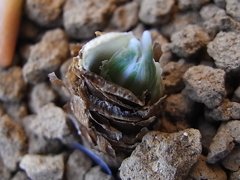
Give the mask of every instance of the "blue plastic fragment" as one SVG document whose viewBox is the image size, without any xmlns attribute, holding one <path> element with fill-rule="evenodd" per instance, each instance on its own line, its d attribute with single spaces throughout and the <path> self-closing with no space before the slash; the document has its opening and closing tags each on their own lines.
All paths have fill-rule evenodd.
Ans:
<svg viewBox="0 0 240 180">
<path fill-rule="evenodd" d="M 108 165 L 105 163 L 103 159 L 94 153 L 90 150 L 83 146 L 82 144 L 78 143 L 72 143 L 70 146 L 75 149 L 78 149 L 84 153 L 88 156 L 97 164 L 101 167 L 103 171 L 109 175 L 112 175 L 112 172 Z"/>
</svg>

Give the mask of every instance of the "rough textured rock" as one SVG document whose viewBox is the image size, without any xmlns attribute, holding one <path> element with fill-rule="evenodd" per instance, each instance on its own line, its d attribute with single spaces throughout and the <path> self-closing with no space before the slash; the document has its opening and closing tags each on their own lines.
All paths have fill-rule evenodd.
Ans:
<svg viewBox="0 0 240 180">
<path fill-rule="evenodd" d="M 213 109 L 206 109 L 205 112 L 205 116 L 208 118 L 218 121 L 226 121 L 236 119 L 240 119 L 240 103 L 234 102 L 232 102 L 227 99 L 225 99 L 217 108 Z"/>
<path fill-rule="evenodd" d="M 142 0 L 141 3 L 139 15 L 139 18 L 143 23 L 151 25 L 160 24 L 166 23 L 170 19 L 174 4 L 174 0 L 170 0 L 166 1 L 162 0 L 154 0 L 150 1 L 146 0 Z"/>
<path fill-rule="evenodd" d="M 211 67 L 200 65 L 196 66 L 194 66 L 188 69 L 184 75 L 183 78 L 186 86 L 184 90 L 189 97 L 193 100 L 198 102 L 203 103 L 209 108 L 213 108 L 219 105 L 220 105 L 223 100 L 226 93 L 224 85 L 224 81 L 225 73 L 223 70 L 219 69 L 215 69 Z"/>
<path fill-rule="evenodd" d="M 21 159 L 23 155 L 26 151 L 26 139 L 27 139 L 24 131 L 21 126 L 20 126 L 12 120 L 9 116 L 5 115 L 1 117 L 0 118 L 0 155 L 5 166 L 12 171 L 16 170 L 17 164 Z"/>
<path fill-rule="evenodd" d="M 101 1 L 87 0 L 89 1 L 79 0 L 68 0 L 65 4 L 64 8 L 63 17 L 63 21 L 64 27 L 66 31 L 69 36 L 74 38 L 81 39 L 89 38 L 94 36 L 95 31 L 99 31 L 103 30 L 109 18 L 107 18 L 111 15 L 114 8 L 114 1 L 112 0 L 108 0 L 104 1 L 104 3 Z"/>
<path fill-rule="evenodd" d="M 141 142 L 132 153 L 131 156 L 123 161 L 120 168 L 120 176 L 123 180 L 130 179 L 153 179 L 151 180 L 160 179 L 181 179 L 185 177 L 190 169 L 194 163 L 196 163 L 198 158 L 201 153 L 201 145 L 200 140 L 201 136 L 198 130 L 190 129 L 186 129 L 186 130 L 175 133 L 168 134 L 155 131 L 149 133 L 144 136 Z"/>
<path fill-rule="evenodd" d="M 205 4 L 209 3 L 211 1 L 209 0 L 177 0 L 178 6 L 179 9 L 182 10 L 187 10 L 191 9 L 196 10 L 200 8 Z"/>
<path fill-rule="evenodd" d="M 223 31 L 234 31 L 239 32 L 240 30 L 240 23 L 236 21 L 231 17 L 226 14 L 225 10 L 220 8 L 213 4 L 210 4 L 203 7 L 200 12 L 201 17 L 204 19 L 203 26 L 204 28 L 208 33 L 212 39 L 213 39 L 218 32 Z"/>
<path fill-rule="evenodd" d="M 56 99 L 56 95 L 49 85 L 46 83 L 38 83 L 40 84 L 35 85 L 32 90 L 30 94 L 30 99 L 29 106 L 32 111 L 32 112 L 36 113 L 41 107 L 49 103 L 54 101 Z"/>
<path fill-rule="evenodd" d="M 33 180 L 44 180 L 42 179 L 60 180 L 63 178 L 64 168 L 64 158 L 62 154 L 60 155 L 50 156 L 36 155 L 32 155 L 28 154 L 24 156 L 20 163 L 20 168 L 21 168 L 26 171 L 27 174 L 29 178 L 30 178 Z"/>
<path fill-rule="evenodd" d="M 188 179 L 189 180 L 204 180 L 202 179 L 211 180 L 227 180 L 227 176 L 223 169 L 220 168 L 222 167 L 215 165 L 211 165 L 206 163 L 206 157 L 202 156 L 201 155 L 197 162 L 192 168 L 189 174 Z"/>
<path fill-rule="evenodd" d="M 171 35 L 171 51 L 180 57 L 186 58 L 196 54 L 197 52 L 203 48 L 207 44 L 209 40 L 209 36 L 208 35 L 204 30 L 204 29 L 197 25 L 188 25 L 181 30 Z"/>
<path fill-rule="evenodd" d="M 66 175 L 67 179 L 75 180 L 84 179 L 85 175 L 89 170 L 91 168 L 92 164 L 91 160 L 83 153 L 80 151 L 76 150 L 69 156 L 66 168 Z"/>
<path fill-rule="evenodd" d="M 16 173 L 11 180 L 27 180 L 28 178 L 25 172 L 21 171 L 20 171 Z"/>
<path fill-rule="evenodd" d="M 235 19 L 238 21 L 240 21 L 240 1 L 238 0 L 226 0 L 226 12 L 230 15 Z"/>
<path fill-rule="evenodd" d="M 233 150 L 227 157 L 223 159 L 222 164 L 226 169 L 233 171 L 238 171 L 236 170 L 240 169 L 240 146 L 236 146 Z"/>
<path fill-rule="evenodd" d="M 233 71 L 239 71 L 240 69 L 240 53 L 239 49 L 240 45 L 240 34 L 235 32 L 222 32 L 218 33 L 214 40 L 209 43 L 207 47 L 208 54 L 213 58 L 217 67 L 223 69 L 228 72 Z"/>
<path fill-rule="evenodd" d="M 1 156 L 0 159 L 0 174 L 1 180 L 9 180 L 11 175 L 9 170 L 5 167 L 2 161 Z"/>
<path fill-rule="evenodd" d="M 229 180 L 239 180 L 240 178 L 239 179 L 240 175 L 240 168 L 238 171 L 230 173 L 230 175 Z"/>
<path fill-rule="evenodd" d="M 20 67 L 12 67 L 7 70 L 1 70 L 0 68 L 0 100 L 6 102 L 13 102 L 20 101 L 20 100 L 24 94 L 23 93 L 24 90 L 26 85 L 25 84 L 23 78 L 22 71 Z"/>
<path fill-rule="evenodd" d="M 135 27 L 138 22 L 138 12 L 139 6 L 137 2 L 133 1 L 133 2 L 128 3 L 119 7 L 115 10 L 110 22 L 110 29 L 115 29 L 118 31 L 127 31 Z"/>
<path fill-rule="evenodd" d="M 235 147 L 235 143 L 240 143 L 240 121 L 236 120 L 234 120 L 226 123 L 222 123 L 217 132 L 209 148 L 210 151 L 209 152 L 207 157 L 207 161 L 210 163 L 215 163 L 220 160 L 227 156 L 233 149 Z"/>
<path fill-rule="evenodd" d="M 66 136 L 70 133 L 67 123 L 67 118 L 65 112 L 60 108 L 51 103 L 42 107 L 38 112 L 37 116 L 32 116 L 32 118 L 29 118 L 25 120 L 25 126 L 27 126 L 26 129 L 30 129 L 31 132 L 34 132 L 34 134 L 40 136 L 40 137 L 44 137 L 48 139 L 61 139 Z"/>
<path fill-rule="evenodd" d="M 114 180 L 114 178 L 112 176 L 108 175 L 101 171 L 101 168 L 98 166 L 94 166 L 96 167 L 91 168 L 85 176 L 85 179 L 88 180 Z"/>
<path fill-rule="evenodd" d="M 187 64 L 183 61 L 178 61 L 180 62 L 170 62 L 166 64 L 163 68 L 163 70 L 162 77 L 165 90 L 165 92 L 166 94 L 177 93 L 181 91 L 184 87 L 184 85 L 183 78 L 182 78 L 184 74 L 190 66 L 191 65 Z"/>
<path fill-rule="evenodd" d="M 62 7 L 65 2 L 65 0 L 53 0 L 55 1 L 47 0 L 26 0 L 25 7 L 26 12 L 28 17 L 35 22 L 42 26 L 52 26 L 52 25 L 57 23 L 58 20 L 60 20 L 60 16 L 62 12 Z"/>
<path fill-rule="evenodd" d="M 168 113 L 166 114 L 178 121 L 180 120 L 184 120 L 189 116 L 193 109 L 192 109 L 194 104 L 192 100 L 191 100 L 187 97 L 181 93 L 177 93 L 179 94 L 172 94 L 167 97 L 164 102 L 164 112 Z"/>
<path fill-rule="evenodd" d="M 35 84 L 42 81 L 46 79 L 48 74 L 56 70 L 59 68 L 63 61 L 67 59 L 69 49 L 68 48 L 68 42 L 65 33 L 60 29 L 55 29 L 53 30 L 47 31 L 42 38 L 41 41 L 34 45 L 31 49 L 31 50 L 28 61 L 24 66 L 23 69 L 23 73 L 25 81 L 31 83 Z"/>
</svg>

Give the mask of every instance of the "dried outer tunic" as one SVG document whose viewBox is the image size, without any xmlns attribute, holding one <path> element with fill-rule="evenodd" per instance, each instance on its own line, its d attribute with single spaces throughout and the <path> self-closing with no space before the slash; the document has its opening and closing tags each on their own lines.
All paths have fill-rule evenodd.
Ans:
<svg viewBox="0 0 240 180">
<path fill-rule="evenodd" d="M 132 151 L 141 140 L 144 135 L 149 131 L 148 127 L 155 122 L 158 118 L 161 106 L 162 98 L 152 105 L 148 104 L 147 96 L 138 98 L 129 90 L 108 81 L 96 74 L 86 70 L 81 66 L 79 66 L 80 57 L 74 58 L 67 74 L 68 83 L 67 86 L 72 95 L 70 105 L 72 113 L 74 114 L 79 123 L 81 134 L 86 146 L 94 150 L 94 152 L 103 157 L 104 160 L 111 166 L 118 167 L 123 159 L 132 152 Z"/>
</svg>

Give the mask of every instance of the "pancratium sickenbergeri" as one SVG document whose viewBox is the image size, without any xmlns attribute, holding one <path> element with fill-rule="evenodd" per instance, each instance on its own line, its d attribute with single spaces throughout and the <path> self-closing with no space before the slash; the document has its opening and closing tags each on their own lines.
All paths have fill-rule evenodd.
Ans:
<svg viewBox="0 0 240 180">
<path fill-rule="evenodd" d="M 161 78 L 161 71 L 160 64 L 154 61 L 153 56 L 152 40 L 149 32 L 145 30 L 140 41 L 131 33 L 118 33 L 114 32 L 101 35 L 85 44 L 81 50 L 78 57 L 74 58 L 67 74 L 68 80 L 68 87 L 72 95 L 70 106 L 72 111 L 79 123 L 82 138 L 88 147 L 92 149 L 104 159 L 109 165 L 117 167 L 126 156 L 136 147 L 137 143 L 141 141 L 142 136 L 150 130 L 152 124 L 159 120 L 158 117 L 161 110 L 161 98 L 163 94 L 163 88 Z"/>
</svg>

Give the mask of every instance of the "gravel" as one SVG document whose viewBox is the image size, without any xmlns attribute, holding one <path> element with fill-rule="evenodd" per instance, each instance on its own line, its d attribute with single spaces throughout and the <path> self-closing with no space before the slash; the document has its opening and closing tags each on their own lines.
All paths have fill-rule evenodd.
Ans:
<svg viewBox="0 0 240 180">
<path fill-rule="evenodd" d="M 222 123 L 213 139 L 213 140 L 209 148 L 210 151 L 209 152 L 207 157 L 207 161 L 212 164 L 224 158 L 232 151 L 235 146 L 235 143 L 239 143 L 240 141 L 240 121 L 236 120 L 234 120 L 226 123 Z"/>
<path fill-rule="evenodd" d="M 226 12 L 235 19 L 240 22 L 240 5 L 239 0 L 226 0 Z"/>
<path fill-rule="evenodd" d="M 20 163 L 20 167 L 24 170 L 26 171 L 28 177 L 32 179 L 33 180 L 44 180 L 42 179 L 60 180 L 63 178 L 64 168 L 64 157 L 62 154 L 53 156 L 36 155 L 30 154 L 28 154 L 24 156 Z"/>
<path fill-rule="evenodd" d="M 138 17 L 139 5 L 137 2 L 133 1 L 129 3 L 128 3 L 125 5 L 118 7 L 114 12 L 110 21 L 110 26 L 109 28 L 114 30 L 121 31 L 128 31 L 135 27 L 137 25 L 138 21 Z"/>
<path fill-rule="evenodd" d="M 209 0 L 177 0 L 178 8 L 181 10 L 190 10 L 188 9 L 196 10 L 200 9 L 203 5 L 208 3 L 211 1 Z"/>
<path fill-rule="evenodd" d="M 150 1 L 146 0 L 142 0 L 141 2 L 139 15 L 139 19 L 144 23 L 149 25 L 162 24 L 163 24 L 170 20 L 171 14 L 173 10 L 174 4 L 174 0 L 170 0 L 166 1 L 162 0 L 154 0 Z"/>
<path fill-rule="evenodd" d="M 209 40 L 209 36 L 208 35 L 204 30 L 204 29 L 197 25 L 188 25 L 181 30 L 172 34 L 171 37 L 171 51 L 180 57 L 185 58 L 187 58 L 194 55 L 198 52 L 204 47 L 206 46 Z"/>
<path fill-rule="evenodd" d="M 41 26 L 48 27 L 50 27 L 57 24 L 59 21 L 60 23 L 60 17 L 62 12 L 62 8 L 65 2 L 65 0 L 53 0 L 55 1 L 47 0 L 26 0 L 25 7 L 27 16 L 32 20 Z"/>
<path fill-rule="evenodd" d="M 226 91 L 224 86 L 225 80 L 224 81 L 225 76 L 225 72 L 223 70 L 219 69 L 214 69 L 214 68 L 202 65 L 197 65 L 199 66 L 194 66 L 188 69 L 185 73 L 183 77 L 186 86 L 185 88 L 185 92 L 187 96 L 191 99 L 200 103 L 204 103 L 208 108 L 214 108 L 220 105 L 223 100 L 224 100 L 224 96 L 226 95 Z"/>
<path fill-rule="evenodd" d="M 196 163 L 199 156 L 201 152 L 201 145 L 200 140 L 201 136 L 198 130 L 192 129 L 186 129 L 186 130 L 175 133 L 170 134 L 158 132 L 151 132 L 147 134 L 143 137 L 142 142 L 138 145 L 129 158 L 125 159 L 122 163 L 120 169 L 120 176 L 123 180 L 130 179 L 150 179 L 154 180 L 161 179 L 167 179 L 171 180 L 176 179 L 184 179 L 187 175 L 190 169 L 194 163 Z"/>
<path fill-rule="evenodd" d="M 240 34 L 235 32 L 219 32 L 216 36 L 214 40 L 209 43 L 207 47 L 208 54 L 213 58 L 215 63 L 217 67 L 227 71 L 225 72 L 238 71 L 240 70 L 240 53 L 239 49 L 240 45 Z"/>
<path fill-rule="evenodd" d="M 15 102 L 20 101 L 24 94 L 25 93 L 23 93 L 26 87 L 26 85 L 23 79 L 23 75 L 22 70 L 20 67 L 12 67 L 7 70 L 1 70 L 0 68 L 0 100 L 6 102 Z"/>
<path fill-rule="evenodd" d="M 207 109 L 205 110 L 205 114 L 206 118 L 211 119 L 217 121 L 226 121 L 234 119 L 240 119 L 240 103 L 232 102 L 227 99 L 225 99 L 217 108 L 213 109 Z"/>
<path fill-rule="evenodd" d="M 13 121 L 8 115 L 3 115 L 5 116 L 0 117 L 0 157 L 1 157 L 4 164 L 9 170 L 14 171 L 15 171 L 17 167 L 17 163 L 19 162 L 26 151 L 27 147 L 27 138 L 25 133 L 22 127 Z"/>
<path fill-rule="evenodd" d="M 110 0 L 106 0 L 103 4 L 101 1 L 90 0 L 86 1 L 80 0 L 69 0 L 65 3 L 64 7 L 63 16 L 63 24 L 66 31 L 69 36 L 73 38 L 80 39 L 84 39 L 94 37 L 95 30 L 96 31 L 103 30 L 109 20 L 108 20 L 112 13 L 115 7 L 114 1 Z"/>
<path fill-rule="evenodd" d="M 189 179 L 187 180 L 193 180 L 191 179 L 198 180 L 204 180 L 202 179 L 211 180 L 227 180 L 227 175 L 223 169 L 220 166 L 216 165 L 211 165 L 206 162 L 206 157 L 202 156 L 201 155 L 197 162 L 192 168 L 189 174 Z"/>
<path fill-rule="evenodd" d="M 25 125 L 27 129 L 28 129 L 36 135 L 49 139 L 62 139 L 70 133 L 69 128 L 67 124 L 67 118 L 65 112 L 60 108 L 51 103 L 44 106 L 39 110 L 37 115 L 32 117 L 25 120 Z"/>
<path fill-rule="evenodd" d="M 236 146 L 231 152 L 228 156 L 223 159 L 222 164 L 225 168 L 229 170 L 234 172 L 239 170 L 240 168 L 240 146 Z"/>
<path fill-rule="evenodd" d="M 48 84 L 43 82 L 44 83 L 40 83 L 35 86 L 34 87 L 31 92 L 30 94 L 30 98 L 29 105 L 30 108 L 33 113 L 37 113 L 38 110 L 45 105 L 49 103 L 54 101 L 56 99 L 56 95 L 53 90 Z"/>
<path fill-rule="evenodd" d="M 68 43 L 66 35 L 64 31 L 60 29 L 56 29 L 49 31 L 43 35 L 41 41 L 34 45 L 31 49 L 28 61 L 27 62 L 23 67 L 23 75 L 26 82 L 34 84 L 44 81 L 47 77 L 48 74 L 58 69 L 60 66 L 67 58 L 69 50 L 68 49 Z"/>
<path fill-rule="evenodd" d="M 84 179 L 85 175 L 90 169 L 92 165 L 92 163 L 90 159 L 86 155 L 79 151 L 75 150 L 76 151 L 72 152 L 68 159 L 66 167 L 67 168 L 67 172 L 66 175 L 67 179 L 75 180 Z"/>
</svg>

